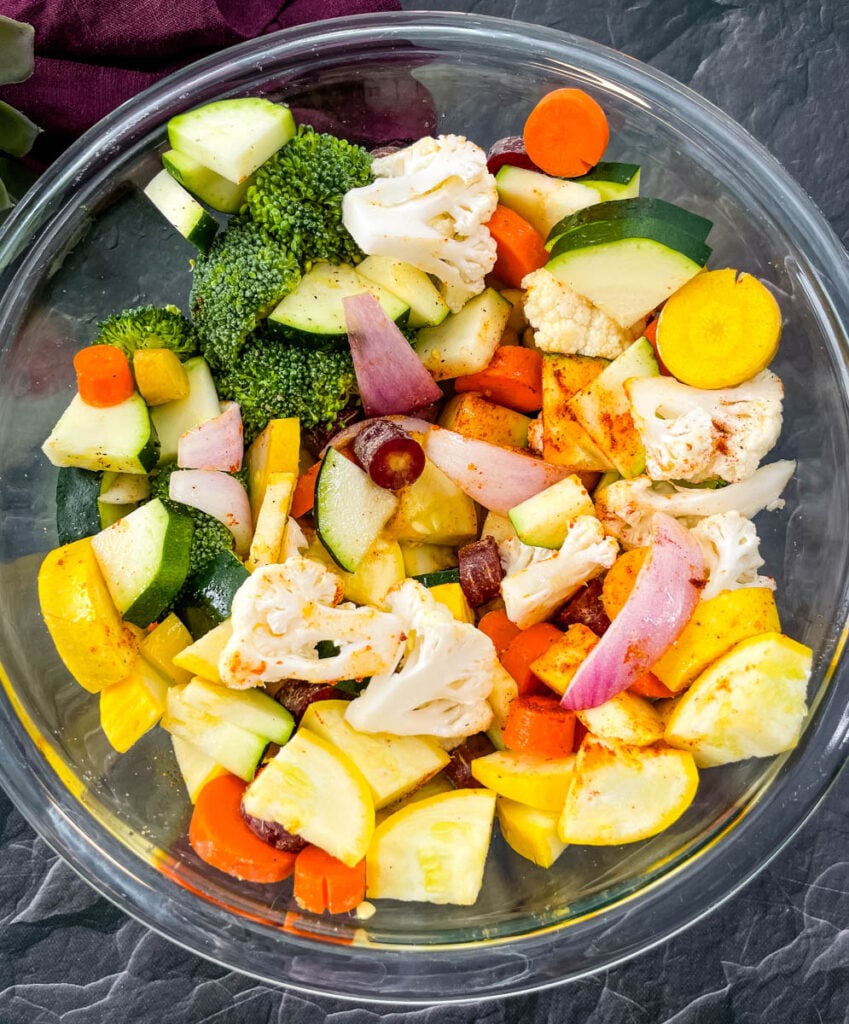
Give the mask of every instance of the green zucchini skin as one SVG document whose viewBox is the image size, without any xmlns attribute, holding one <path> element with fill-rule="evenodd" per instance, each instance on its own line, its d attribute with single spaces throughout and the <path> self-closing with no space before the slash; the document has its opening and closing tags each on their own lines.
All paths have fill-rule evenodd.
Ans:
<svg viewBox="0 0 849 1024">
<path fill-rule="evenodd" d="M 56 516 L 58 539 L 60 546 L 94 535 L 100 531 L 101 524 L 98 500 L 103 476 L 103 472 L 70 467 L 61 467 L 58 472 L 56 491 Z"/>
<path fill-rule="evenodd" d="M 224 551 L 211 560 L 199 571 L 187 579 L 182 591 L 177 613 L 186 625 L 194 639 L 198 639 L 230 616 L 233 599 L 237 591 L 251 575 L 242 563 L 232 552 Z"/>
<path fill-rule="evenodd" d="M 449 583 L 460 583 L 459 567 L 446 569 L 422 574 L 412 577 L 424 586 L 430 588 Z"/>
<path fill-rule="evenodd" d="M 670 222 L 649 217 L 636 217 L 594 221 L 580 226 L 559 237 L 551 249 L 551 261 L 566 253 L 631 239 L 647 239 L 683 255 L 697 265 L 704 267 L 712 251 L 704 242 L 689 234 Z M 620 201 L 614 205 L 623 205 L 625 201 Z"/>
<path fill-rule="evenodd" d="M 548 244 L 553 243 L 552 254 L 562 238 L 571 233 L 601 223 L 620 222 L 633 223 L 655 221 L 668 226 L 699 243 L 704 243 L 713 225 L 710 220 L 664 200 L 650 197 L 633 197 L 633 198 L 603 202 L 590 206 L 564 218 L 553 227 L 548 237 Z"/>
<path fill-rule="evenodd" d="M 587 173 L 571 180 L 582 184 L 588 182 L 609 182 L 622 185 L 628 185 L 640 170 L 640 166 L 636 164 L 619 162 L 600 161 Z"/>
</svg>

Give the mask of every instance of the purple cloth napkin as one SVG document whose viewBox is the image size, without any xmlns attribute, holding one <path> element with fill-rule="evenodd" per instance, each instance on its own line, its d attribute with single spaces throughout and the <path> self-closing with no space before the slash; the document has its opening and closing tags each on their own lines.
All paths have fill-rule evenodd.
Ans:
<svg viewBox="0 0 849 1024">
<path fill-rule="evenodd" d="M 179 3 L 172 0 L 2 0 L 2 14 L 35 26 L 35 72 L 27 82 L 3 87 L 1 97 L 21 109 L 45 130 L 33 155 L 42 162 L 50 159 L 88 128 L 120 104 L 179 67 L 222 48 L 276 30 L 327 18 L 400 9 L 398 0 L 183 0 Z"/>
</svg>

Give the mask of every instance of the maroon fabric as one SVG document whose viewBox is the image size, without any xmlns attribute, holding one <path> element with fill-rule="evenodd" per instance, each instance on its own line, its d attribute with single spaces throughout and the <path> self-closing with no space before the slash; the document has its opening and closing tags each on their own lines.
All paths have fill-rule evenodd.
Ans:
<svg viewBox="0 0 849 1024">
<path fill-rule="evenodd" d="M 216 50 L 272 31 L 327 18 L 401 9 L 396 0 L 175 0 L 2 0 L 2 14 L 35 26 L 35 72 L 27 82 L 0 88 L 1 98 L 18 107 L 46 131 L 35 154 L 47 159 L 124 101 L 176 69 Z"/>
</svg>

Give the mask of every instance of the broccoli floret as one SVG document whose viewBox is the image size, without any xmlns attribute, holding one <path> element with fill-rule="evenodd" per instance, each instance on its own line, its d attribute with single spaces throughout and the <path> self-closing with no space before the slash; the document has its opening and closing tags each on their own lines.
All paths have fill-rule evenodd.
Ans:
<svg viewBox="0 0 849 1024">
<path fill-rule="evenodd" d="M 342 198 L 349 189 L 368 185 L 373 179 L 370 154 L 363 148 L 328 134 L 318 133 L 310 126 L 301 125 L 293 138 L 259 169 L 255 183 L 247 190 L 246 208 L 255 222 L 264 226 L 279 242 L 298 255 L 304 269 L 309 269 L 313 262 L 357 263 L 364 255 L 342 223 Z"/>
<path fill-rule="evenodd" d="M 350 351 L 339 349 L 331 345 L 312 345 L 307 348 L 296 343 L 275 339 L 260 329 L 245 343 L 238 362 L 216 373 L 216 386 L 221 400 L 232 400 L 240 403 L 246 445 L 274 418 L 299 417 L 302 430 L 335 424 L 353 399 L 358 401 L 356 381 Z"/>
<path fill-rule="evenodd" d="M 150 477 L 151 489 L 151 498 L 158 498 L 169 508 L 190 516 L 194 524 L 194 531 L 190 547 L 188 580 L 204 567 L 222 551 L 231 551 L 235 548 L 233 535 L 227 526 L 212 516 L 196 508 L 172 501 L 169 497 L 169 483 L 171 475 L 178 467 L 175 461 L 163 465 Z"/>
<path fill-rule="evenodd" d="M 135 349 L 168 348 L 184 360 L 198 353 L 199 340 L 192 322 L 175 306 L 157 307 L 150 304 L 122 311 L 98 323 L 98 334 L 93 343 L 111 345 L 120 349 L 131 359 Z"/>
<path fill-rule="evenodd" d="M 195 261 L 191 294 L 192 315 L 199 334 L 203 354 L 213 368 L 222 368 L 234 362 L 246 337 L 283 297 L 297 285 L 301 277 L 298 259 L 277 241 L 260 225 L 253 223 L 246 215 L 231 218 L 226 231 L 216 236 L 208 252 Z"/>
</svg>

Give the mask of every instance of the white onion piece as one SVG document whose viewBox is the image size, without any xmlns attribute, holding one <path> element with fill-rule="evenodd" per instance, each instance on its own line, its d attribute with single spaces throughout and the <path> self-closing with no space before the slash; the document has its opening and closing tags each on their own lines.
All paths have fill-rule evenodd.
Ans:
<svg viewBox="0 0 849 1024">
<path fill-rule="evenodd" d="M 531 455 L 467 437 L 447 429 L 432 426 L 423 440 L 426 456 L 469 496 L 489 510 L 505 516 L 510 509 L 569 475 L 571 471 L 568 467 L 551 465 Z"/>
<path fill-rule="evenodd" d="M 408 433 L 419 433 L 424 434 L 431 429 L 432 424 L 422 418 L 402 415 L 390 415 L 382 417 L 373 417 L 350 424 L 332 437 L 322 450 L 319 457 L 323 457 L 329 447 L 340 449 L 346 447 L 365 427 L 379 419 L 385 419 L 396 424 L 400 428 Z"/>
<path fill-rule="evenodd" d="M 237 402 L 224 402 L 221 414 L 196 426 L 180 436 L 178 440 L 177 463 L 179 467 L 234 472 L 241 468 L 244 449 L 243 428 L 240 407 Z"/>
<path fill-rule="evenodd" d="M 194 507 L 216 518 L 229 528 L 234 537 L 236 554 L 242 557 L 248 555 L 252 534 L 252 522 L 250 505 L 247 493 L 240 481 L 224 472 L 209 470 L 188 469 L 173 471 L 169 481 L 169 496 L 172 500 Z"/>
<path fill-rule="evenodd" d="M 698 542 L 687 529 L 670 516 L 656 512 L 653 522 L 650 552 L 624 605 L 598 643 L 578 668 L 561 701 L 562 706 L 572 710 L 591 708 L 604 703 L 629 686 L 649 669 L 679 635 L 690 618 L 699 600 L 701 583 L 704 577 L 703 557 Z"/>
<path fill-rule="evenodd" d="M 364 411 L 368 417 L 381 416 L 393 413 L 406 413 L 440 400 L 443 393 L 397 326 L 389 317 L 372 294 L 365 292 L 342 300 L 355 373 Z"/>
</svg>

